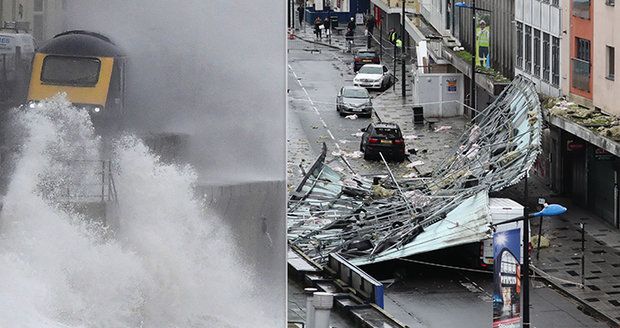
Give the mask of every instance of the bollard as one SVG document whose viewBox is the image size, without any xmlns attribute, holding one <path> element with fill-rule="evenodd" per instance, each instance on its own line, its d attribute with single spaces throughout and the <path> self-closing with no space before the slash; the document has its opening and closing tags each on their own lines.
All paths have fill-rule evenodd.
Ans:
<svg viewBox="0 0 620 328">
<path fill-rule="evenodd" d="M 324 292 L 315 292 L 314 297 L 312 302 L 313 304 L 315 315 L 314 324 L 316 325 L 312 328 L 329 328 L 329 320 L 331 309 L 333 305 L 333 294 Z"/>
<path fill-rule="evenodd" d="M 581 288 L 584 289 L 585 285 L 585 224 L 582 220 L 580 223 L 581 235 Z"/>
<path fill-rule="evenodd" d="M 306 301 L 306 317 L 305 328 L 314 328 L 315 326 L 315 311 L 313 303 L 313 294 L 319 290 L 315 288 L 305 288 L 304 291 L 307 296 Z"/>
</svg>

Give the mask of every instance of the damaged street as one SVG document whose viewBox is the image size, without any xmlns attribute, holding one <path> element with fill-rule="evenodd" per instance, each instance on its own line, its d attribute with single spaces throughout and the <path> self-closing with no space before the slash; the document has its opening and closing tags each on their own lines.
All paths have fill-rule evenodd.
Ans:
<svg viewBox="0 0 620 328">
<path fill-rule="evenodd" d="M 488 270 L 492 254 L 482 254 L 492 235 L 491 225 L 501 213 L 501 204 L 509 203 L 517 213 L 523 213 L 523 206 L 511 199 L 496 197 L 495 193 L 519 184 L 541 151 L 542 109 L 532 82 L 518 77 L 473 123 L 461 114 L 425 120 L 422 124 L 414 124 L 412 107 L 417 100 L 401 97 L 391 88 L 371 93 L 374 112 L 370 119 L 351 115 L 341 117 L 336 110 L 336 96 L 342 86 L 351 85 L 354 77 L 351 55 L 335 49 L 296 40 L 289 42 L 289 65 L 288 160 L 287 164 L 289 199 L 287 218 L 289 246 L 318 264 L 326 264 L 333 253 L 362 268 L 384 284 L 385 310 L 409 327 L 484 326 L 492 315 L 493 272 Z M 542 282 L 535 281 L 532 291 L 532 305 L 541 309 L 534 316 L 539 327 L 575 327 L 606 327 L 579 310 L 575 304 Z M 360 143 L 365 129 L 373 122 L 397 123 L 401 131 L 407 157 L 401 163 L 383 155 L 375 159 L 365 159 Z M 407 91 L 411 91 L 411 81 L 407 81 Z M 451 316 L 444 315 L 449 308 Z"/>
</svg>

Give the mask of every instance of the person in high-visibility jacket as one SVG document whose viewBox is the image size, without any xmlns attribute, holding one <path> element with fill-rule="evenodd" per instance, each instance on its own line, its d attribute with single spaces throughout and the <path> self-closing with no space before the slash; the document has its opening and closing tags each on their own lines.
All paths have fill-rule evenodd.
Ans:
<svg viewBox="0 0 620 328">
<path fill-rule="evenodd" d="M 388 40 L 393 44 L 395 44 L 398 37 L 396 32 L 394 28 L 391 28 L 389 33 L 388 36 Z"/>
<path fill-rule="evenodd" d="M 477 65 L 485 67 L 489 67 L 488 59 L 489 55 L 490 37 L 490 32 L 489 28 L 484 20 L 481 20 L 477 29 L 476 34 L 477 56 Z"/>
</svg>

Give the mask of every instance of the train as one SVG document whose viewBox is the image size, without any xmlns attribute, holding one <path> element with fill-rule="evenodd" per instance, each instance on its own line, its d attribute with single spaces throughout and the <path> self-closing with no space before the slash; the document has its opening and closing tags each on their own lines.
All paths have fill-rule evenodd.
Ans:
<svg viewBox="0 0 620 328">
<path fill-rule="evenodd" d="M 33 60 L 27 98 L 29 107 L 34 108 L 43 100 L 62 92 L 66 93 L 68 100 L 76 107 L 83 108 L 89 112 L 96 128 L 105 129 L 118 126 L 125 112 L 125 75 L 127 58 L 122 50 L 106 36 L 95 32 L 80 30 L 71 30 L 57 35 L 36 50 Z"/>
</svg>

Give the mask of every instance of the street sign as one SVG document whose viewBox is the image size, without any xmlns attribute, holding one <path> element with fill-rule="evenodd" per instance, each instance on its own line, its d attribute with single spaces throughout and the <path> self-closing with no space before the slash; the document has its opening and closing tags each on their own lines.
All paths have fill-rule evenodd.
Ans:
<svg viewBox="0 0 620 328">
<path fill-rule="evenodd" d="M 356 25 L 363 25 L 364 23 L 364 17 L 363 13 L 356 13 L 355 17 Z"/>
<path fill-rule="evenodd" d="M 447 80 L 446 78 L 447 92 L 450 93 L 456 93 L 457 91 L 457 79 L 455 78 L 448 78 Z"/>
<path fill-rule="evenodd" d="M 594 151 L 594 159 L 604 161 L 613 160 L 615 156 L 604 149 L 599 147 L 597 147 Z"/>
<path fill-rule="evenodd" d="M 583 151 L 585 148 L 585 144 L 583 143 L 572 140 L 568 140 L 567 143 L 567 151 L 576 151 L 574 152 Z"/>
<path fill-rule="evenodd" d="M 493 239 L 494 261 L 494 277 L 493 306 L 493 328 L 519 328 L 521 325 L 521 309 L 520 305 L 521 283 L 521 265 L 519 260 L 521 256 L 521 229 L 512 229 L 494 233 Z"/>
</svg>

